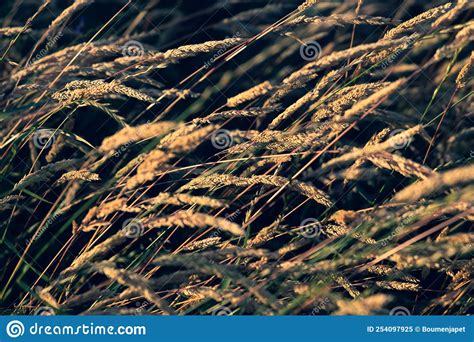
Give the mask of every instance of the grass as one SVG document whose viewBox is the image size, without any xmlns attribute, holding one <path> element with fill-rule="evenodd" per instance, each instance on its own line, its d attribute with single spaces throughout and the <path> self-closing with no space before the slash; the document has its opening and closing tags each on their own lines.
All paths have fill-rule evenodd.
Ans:
<svg viewBox="0 0 474 342">
<path fill-rule="evenodd" d="M 181 3 L 145 1 L 75 1 L 2 2 L 0 37 L 1 72 L 0 119 L 0 255 L 3 266 L 0 275 L 0 312 L 6 314 L 149 314 L 317 315 L 435 314 L 460 315 L 472 311 L 472 266 L 474 202 L 472 67 L 473 5 L 463 0 L 449 2 L 313 1 L 223 2 Z"/>
</svg>

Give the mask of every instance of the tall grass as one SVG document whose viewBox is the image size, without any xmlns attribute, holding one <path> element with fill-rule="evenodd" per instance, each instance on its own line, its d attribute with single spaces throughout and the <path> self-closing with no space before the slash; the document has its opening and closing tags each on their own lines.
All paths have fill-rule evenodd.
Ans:
<svg viewBox="0 0 474 342">
<path fill-rule="evenodd" d="M 474 207 L 473 124 L 473 5 L 468 1 L 381 1 L 377 0 L 233 2 L 222 1 L 167 3 L 151 1 L 39 1 L 2 3 L 0 37 L 1 74 L 0 115 L 0 310 L 10 314 L 187 314 L 387 314 L 400 307 L 412 314 L 465 314 L 472 310 L 472 264 Z"/>
</svg>

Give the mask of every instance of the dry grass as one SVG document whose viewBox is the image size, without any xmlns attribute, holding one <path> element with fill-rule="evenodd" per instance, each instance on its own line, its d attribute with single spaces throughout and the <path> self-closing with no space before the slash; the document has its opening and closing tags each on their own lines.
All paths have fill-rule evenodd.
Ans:
<svg viewBox="0 0 474 342">
<path fill-rule="evenodd" d="M 0 109 L 0 252 L 3 270 L 0 276 L 0 308 L 2 313 L 29 314 L 46 305 L 59 314 L 211 314 L 216 307 L 225 307 L 234 314 L 318 314 L 357 315 L 386 314 L 395 306 L 404 306 L 413 314 L 465 314 L 472 311 L 474 188 L 473 148 L 473 7 L 471 1 L 381 1 L 377 0 L 233 2 L 216 14 L 221 2 L 197 4 L 188 1 L 169 8 L 165 3 L 78 0 L 69 2 L 35 1 L 2 3 L 0 34 L 1 80 Z"/>
</svg>

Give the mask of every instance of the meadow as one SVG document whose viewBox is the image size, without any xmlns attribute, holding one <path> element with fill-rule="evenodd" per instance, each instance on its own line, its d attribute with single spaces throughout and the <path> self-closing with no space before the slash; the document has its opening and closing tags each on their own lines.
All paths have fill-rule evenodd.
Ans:
<svg viewBox="0 0 474 342">
<path fill-rule="evenodd" d="M 7 0 L 0 3 L 0 306 L 1 314 L 50 315 L 463 315 L 473 311 L 474 133 L 473 71 L 474 9 L 473 1 L 373 0 L 164 1 L 90 0 Z"/>
</svg>

